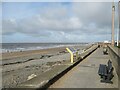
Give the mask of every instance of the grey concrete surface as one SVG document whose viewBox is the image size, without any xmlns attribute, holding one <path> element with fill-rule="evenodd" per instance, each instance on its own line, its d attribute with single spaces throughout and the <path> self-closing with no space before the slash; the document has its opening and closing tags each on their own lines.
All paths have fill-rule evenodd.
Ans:
<svg viewBox="0 0 120 90">
<path fill-rule="evenodd" d="M 43 87 L 47 84 L 52 83 L 54 82 L 53 78 L 59 77 L 59 75 L 62 75 L 66 73 L 66 71 L 69 71 L 69 68 L 75 67 L 73 66 L 77 64 L 75 63 L 77 63 L 81 60 L 76 60 L 73 64 L 69 63 L 71 62 L 69 61 L 62 63 L 61 64 L 54 67 L 50 70 L 38 76 L 27 81 L 22 83 L 19 85 L 17 85 L 19 86 L 15 88 L 39 88 Z M 86 50 L 86 51 L 82 56 L 86 57 L 87 55 L 97 48 L 97 45 L 93 46 L 90 48 Z"/>
<path fill-rule="evenodd" d="M 54 78 L 57 74 L 65 70 L 65 68 L 67 68 L 71 65 L 69 64 L 65 65 L 63 65 L 57 66 L 53 68 L 47 72 L 44 73 L 34 78 L 19 85 L 17 88 L 39 88 L 43 86 L 47 83 L 48 83 L 50 79 Z M 57 73 L 56 74 L 56 72 L 57 72 Z"/>
<path fill-rule="evenodd" d="M 102 50 L 102 48 L 100 48 L 98 49 L 85 59 L 70 71 L 57 81 L 52 85 L 48 88 L 118 88 L 118 77 L 116 73 L 115 68 L 113 72 L 114 76 L 112 80 L 113 82 L 113 84 L 103 83 L 100 82 L 101 79 L 100 78 L 98 74 L 99 64 L 107 64 L 107 61 L 111 58 L 107 55 L 103 55 Z"/>
</svg>

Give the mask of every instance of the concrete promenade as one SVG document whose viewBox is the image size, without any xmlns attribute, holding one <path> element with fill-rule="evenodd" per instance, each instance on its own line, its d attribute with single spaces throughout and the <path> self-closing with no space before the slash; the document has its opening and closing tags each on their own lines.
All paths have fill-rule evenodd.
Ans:
<svg viewBox="0 0 120 90">
<path fill-rule="evenodd" d="M 104 50 L 102 48 L 98 48 L 98 49 L 85 59 L 81 62 L 75 67 L 67 73 L 61 78 L 48 88 L 118 88 L 118 77 L 116 73 L 115 68 L 113 72 L 114 76 L 112 80 L 113 82 L 113 84 L 103 83 L 100 82 L 101 79 L 100 78 L 98 74 L 99 64 L 107 64 L 108 60 L 110 59 L 109 55 L 103 55 L 102 51 Z"/>
</svg>

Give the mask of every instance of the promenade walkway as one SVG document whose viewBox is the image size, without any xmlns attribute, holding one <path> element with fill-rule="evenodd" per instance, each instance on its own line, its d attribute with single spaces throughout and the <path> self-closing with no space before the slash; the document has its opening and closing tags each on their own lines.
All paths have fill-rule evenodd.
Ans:
<svg viewBox="0 0 120 90">
<path fill-rule="evenodd" d="M 107 63 L 110 58 L 108 55 L 103 55 L 102 51 L 104 50 L 102 48 L 98 48 L 98 49 L 85 59 L 75 67 L 66 74 L 52 85 L 51 84 L 50 88 L 118 88 L 118 78 L 115 70 L 115 68 L 113 72 L 114 76 L 112 80 L 113 82 L 113 84 L 103 83 L 100 82 L 100 78 L 98 74 L 99 64 L 107 64 Z"/>
</svg>

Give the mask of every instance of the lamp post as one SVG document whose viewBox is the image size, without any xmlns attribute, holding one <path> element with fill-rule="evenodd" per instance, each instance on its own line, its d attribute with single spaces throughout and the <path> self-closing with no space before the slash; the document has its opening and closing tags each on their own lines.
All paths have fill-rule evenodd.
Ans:
<svg viewBox="0 0 120 90">
<path fill-rule="evenodd" d="M 112 7 L 112 29 L 111 42 L 112 46 L 114 46 L 114 21 L 115 9 L 114 2 L 113 0 Z"/>
<path fill-rule="evenodd" d="M 120 46 L 120 0 L 118 3 L 118 13 L 119 23 L 118 36 L 118 46 Z"/>
</svg>

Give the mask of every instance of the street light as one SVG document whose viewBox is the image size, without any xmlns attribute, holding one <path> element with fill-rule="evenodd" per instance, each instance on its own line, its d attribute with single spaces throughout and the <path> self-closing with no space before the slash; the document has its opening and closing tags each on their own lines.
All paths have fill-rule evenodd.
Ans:
<svg viewBox="0 0 120 90">
<path fill-rule="evenodd" d="M 112 29 L 111 42 L 112 46 L 114 46 L 114 19 L 115 9 L 114 0 L 113 0 L 112 7 Z"/>
<path fill-rule="evenodd" d="M 118 36 L 118 46 L 120 46 L 120 0 L 118 3 L 118 13 L 119 23 Z"/>
</svg>

